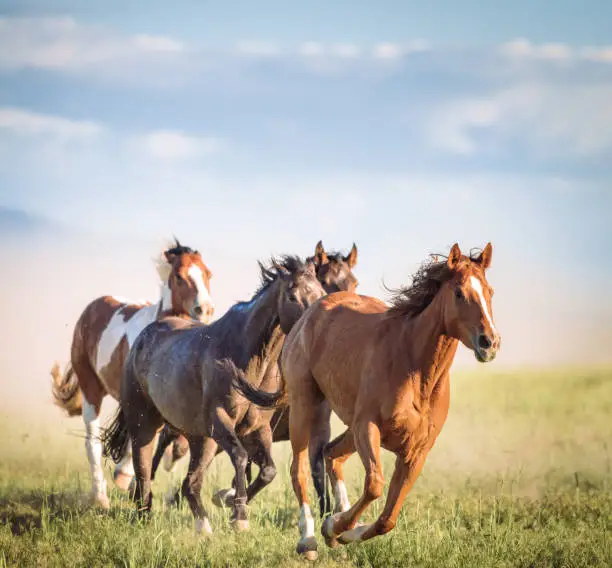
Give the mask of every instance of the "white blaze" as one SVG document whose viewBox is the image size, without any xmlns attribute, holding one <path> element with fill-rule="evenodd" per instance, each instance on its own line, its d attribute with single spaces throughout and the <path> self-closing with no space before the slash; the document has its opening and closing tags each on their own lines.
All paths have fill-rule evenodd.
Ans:
<svg viewBox="0 0 612 568">
<path fill-rule="evenodd" d="M 490 325 L 491 329 L 494 334 L 497 334 L 496 329 L 494 325 L 486 303 L 483 291 L 482 285 L 479 279 L 474 276 L 470 276 L 470 282 L 472 287 L 476 292 L 479 298 L 482 308 L 484 314 Z"/>
<path fill-rule="evenodd" d="M 188 269 L 188 274 L 191 278 L 197 290 L 197 301 L 200 306 L 208 305 L 212 308 L 215 308 L 212 300 L 204 281 L 202 270 L 199 266 L 194 264 Z"/>
</svg>

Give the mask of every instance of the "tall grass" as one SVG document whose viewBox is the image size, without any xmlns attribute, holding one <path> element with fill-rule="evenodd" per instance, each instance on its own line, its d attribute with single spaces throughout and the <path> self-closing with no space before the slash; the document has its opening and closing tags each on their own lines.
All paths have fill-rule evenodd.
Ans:
<svg viewBox="0 0 612 568">
<path fill-rule="evenodd" d="M 450 416 L 415 486 L 406 501 L 394 532 L 370 542 L 329 550 L 319 538 L 319 564 L 331 566 L 612 566 L 612 497 L 610 492 L 612 427 L 612 369 L 570 369 L 496 373 L 484 368 L 453 375 Z M 297 509 L 288 473 L 290 455 L 287 444 L 276 444 L 274 452 L 280 474 L 250 507 L 250 532 L 236 535 L 229 526 L 229 511 L 216 509 L 209 500 L 214 490 L 227 486 L 233 474 L 226 455 L 218 456 L 207 474 L 203 495 L 215 533 L 210 539 L 194 536 L 192 516 L 185 503 L 180 509 L 164 507 L 163 493 L 180 479 L 187 465 L 183 462 L 173 478 L 161 470 L 155 485 L 155 513 L 149 523 L 139 521 L 125 495 L 111 488 L 111 512 L 89 510 L 86 497 L 90 484 L 80 419 L 60 419 L 55 422 L 29 422 L 9 414 L 0 419 L 3 438 L 0 447 L 0 566 L 303 566 L 294 553 L 297 540 Z M 363 470 L 356 455 L 346 463 L 349 497 L 354 501 L 362 488 Z M 370 507 L 364 518 L 371 521 L 382 510 L 383 499 Z M 390 478 L 392 455 L 385 454 L 385 475 Z"/>
</svg>

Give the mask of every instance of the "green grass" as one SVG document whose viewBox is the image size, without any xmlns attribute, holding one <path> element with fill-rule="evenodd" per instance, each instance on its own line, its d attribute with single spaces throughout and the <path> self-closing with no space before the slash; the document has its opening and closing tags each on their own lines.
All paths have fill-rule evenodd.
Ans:
<svg viewBox="0 0 612 568">
<path fill-rule="evenodd" d="M 612 369 L 581 369 L 495 373 L 484 367 L 453 375 L 450 417 L 414 488 L 406 500 L 398 524 L 390 534 L 368 542 L 330 550 L 319 537 L 319 566 L 534 566 L 612 566 L 612 497 L 611 490 L 612 396 Z M 250 508 L 250 532 L 236 535 L 228 524 L 229 511 L 216 509 L 209 501 L 213 490 L 227 486 L 233 474 L 226 456 L 220 456 L 207 473 L 203 495 L 215 533 L 211 539 L 195 537 L 192 516 L 185 503 L 180 509 L 166 509 L 161 497 L 173 480 L 163 471 L 155 484 L 154 518 L 146 525 L 135 519 L 132 505 L 123 494 L 111 488 L 111 512 L 89 510 L 85 499 L 90 486 L 80 419 L 63 419 L 58 412 L 56 421 L 30 421 L 8 417 L 0 419 L 3 438 L 0 447 L 0 566 L 290 566 L 306 564 L 295 556 L 298 511 L 288 476 L 289 450 L 286 443 L 274 446 L 279 475 Z M 346 463 L 348 493 L 353 502 L 360 491 L 364 473 L 356 455 Z M 366 511 L 365 520 L 374 519 L 384 505 L 382 499 Z M 385 476 L 390 479 L 392 456 L 385 453 Z M 179 479 L 187 464 L 183 463 L 175 479 Z"/>
</svg>

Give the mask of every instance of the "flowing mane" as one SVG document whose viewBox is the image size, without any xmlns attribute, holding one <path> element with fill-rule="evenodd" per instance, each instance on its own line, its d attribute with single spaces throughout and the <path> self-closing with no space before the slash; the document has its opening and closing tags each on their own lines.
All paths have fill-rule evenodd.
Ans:
<svg viewBox="0 0 612 568">
<path fill-rule="evenodd" d="M 385 288 L 394 295 L 390 300 L 391 307 L 389 313 L 411 318 L 417 316 L 425 310 L 433 300 L 443 284 L 451 278 L 453 274 L 447 264 L 447 256 L 439 254 L 431 254 L 429 259 L 425 260 L 411 278 L 411 282 L 409 286 L 397 289 Z M 472 249 L 468 256 L 462 254 L 462 262 L 470 263 L 478 257 L 480 250 Z"/>
<path fill-rule="evenodd" d="M 266 267 L 260 262 L 258 262 L 261 274 L 261 278 L 260 285 L 252 297 L 257 297 L 268 289 L 271 284 L 280 276 L 279 267 L 285 269 L 293 274 L 297 273 L 306 269 L 306 265 L 308 261 L 304 261 L 297 256 L 288 255 L 284 255 L 278 259 L 272 257 L 270 260 L 270 267 Z"/>
</svg>

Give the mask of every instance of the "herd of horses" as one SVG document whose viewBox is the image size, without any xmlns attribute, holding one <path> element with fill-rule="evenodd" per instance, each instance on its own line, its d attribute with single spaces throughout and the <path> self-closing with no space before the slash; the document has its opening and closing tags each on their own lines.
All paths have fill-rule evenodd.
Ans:
<svg viewBox="0 0 612 568">
<path fill-rule="evenodd" d="M 152 481 L 161 462 L 169 470 L 189 451 L 188 472 L 173 502 L 182 495 L 189 503 L 199 535 L 213 532 L 200 495 L 206 469 L 218 453 L 226 451 L 235 471 L 231 487 L 216 492 L 212 502 L 232 508 L 231 521 L 236 530 L 248 529 L 247 504 L 275 478 L 276 470 L 271 450 L 274 441 L 290 441 L 292 449 L 291 479 L 300 508 L 298 554 L 309 560 L 317 559 L 317 544 L 307 488 L 309 469 L 318 498 L 322 534 L 328 547 L 366 540 L 393 530 L 404 500 L 445 422 L 449 407 L 449 373 L 460 341 L 482 362 L 493 361 L 502 341 L 493 321 L 491 303 L 493 292 L 485 277 L 493 256 L 490 242 L 480 252 L 464 255 L 456 243 L 446 257 L 434 256 L 422 263 L 408 287 L 394 291 L 390 304 L 356 293 L 358 281 L 353 272 L 358 257 L 355 243 L 348 255 L 327 252 L 320 240 L 312 257 L 285 256 L 272 259 L 266 267 L 260 263 L 261 283 L 249 301 L 236 303 L 220 318 L 212 322 L 215 309 L 210 290 L 211 273 L 199 252 L 175 241 L 156 262 L 162 286 L 158 303 L 132 303 L 110 296 L 99 297 L 86 307 L 75 326 L 69 363 L 62 374 L 57 362 L 52 369 L 54 401 L 71 416 L 82 414 L 86 429 L 86 449 L 91 471 L 93 504 L 110 508 L 102 464 L 103 454 L 115 461 L 114 482 L 119 488 L 130 491 L 141 515 L 149 515 L 152 507 Z M 358 522 L 365 509 L 382 495 L 384 483 L 380 453 L 381 447 L 397 455 L 384 510 L 372 525 Z M 362 496 L 351 507 L 343 477 L 342 464 L 357 451 L 366 471 Z M 119 402 L 118 412 L 108 428 L 100 428 L 100 404 L 108 393 Z M 332 410 L 348 428 L 331 442 L 330 421 Z M 251 464 L 258 466 L 257 476 L 252 480 Z M 332 486 L 333 510 L 327 487 Z"/>
</svg>

